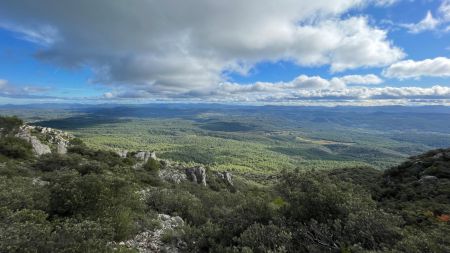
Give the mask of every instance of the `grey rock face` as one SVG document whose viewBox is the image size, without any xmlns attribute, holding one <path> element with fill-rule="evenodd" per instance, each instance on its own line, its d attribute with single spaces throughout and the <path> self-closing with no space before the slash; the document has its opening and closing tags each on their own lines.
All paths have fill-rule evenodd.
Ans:
<svg viewBox="0 0 450 253">
<path fill-rule="evenodd" d="M 155 152 L 143 151 L 138 151 L 135 155 L 136 158 L 144 162 L 145 163 L 151 158 L 156 160 L 157 159 L 156 154 Z"/>
<path fill-rule="evenodd" d="M 56 149 L 58 154 L 66 154 L 67 152 L 67 148 L 65 143 L 61 142 L 57 143 L 57 149 Z"/>
<path fill-rule="evenodd" d="M 186 243 L 176 238 L 174 241 L 167 243 L 162 242 L 162 235 L 171 230 L 173 231 L 182 226 L 183 226 L 184 222 L 181 217 L 175 216 L 171 216 L 164 214 L 158 214 L 158 220 L 161 226 L 159 229 L 145 231 L 135 236 L 133 239 L 126 241 L 118 243 L 118 245 L 124 246 L 135 249 L 140 253 L 172 252 L 174 253 L 181 252 L 181 250 L 186 247 Z"/>
<path fill-rule="evenodd" d="M 74 137 L 69 134 L 62 131 L 50 128 L 35 126 L 23 125 L 15 136 L 23 139 L 27 141 L 32 145 L 34 153 L 39 156 L 44 154 L 51 153 L 51 149 L 49 145 L 56 145 L 56 149 L 57 153 L 62 154 L 67 153 L 67 147 L 70 140 Z M 32 133 L 40 135 L 41 139 L 45 139 L 45 144 L 34 135 Z"/>
<path fill-rule="evenodd" d="M 44 144 L 42 144 L 38 138 L 32 135 L 27 127 L 21 127 L 16 135 L 16 137 L 20 138 L 30 143 L 32 147 L 34 154 L 39 156 L 44 154 L 51 153 L 51 151 L 50 147 Z"/>
<path fill-rule="evenodd" d="M 233 186 L 232 175 L 231 173 L 227 172 L 217 172 L 216 175 L 221 179 L 225 181 L 228 185 Z"/>
<path fill-rule="evenodd" d="M 195 166 L 197 167 L 187 168 L 186 171 L 186 175 L 189 180 L 196 183 L 206 186 L 206 172 L 205 168 L 200 166 Z"/>
<path fill-rule="evenodd" d="M 37 177 L 35 178 L 33 178 L 32 183 L 32 185 L 43 186 L 49 185 L 50 183 L 50 182 L 42 180 L 41 178 Z"/>
<path fill-rule="evenodd" d="M 116 151 L 116 154 L 120 156 L 122 158 L 126 158 L 128 154 L 128 150 L 124 150 L 120 151 Z"/>
<path fill-rule="evenodd" d="M 421 183 L 434 182 L 438 180 L 439 179 L 435 176 L 427 175 L 426 176 L 422 176 L 419 181 Z"/>
<path fill-rule="evenodd" d="M 184 174 L 183 171 L 175 168 L 164 168 L 166 169 L 161 169 L 159 172 L 159 177 L 163 180 L 174 183 L 178 184 L 182 182 L 187 180 L 187 176 L 185 172 Z"/>
</svg>

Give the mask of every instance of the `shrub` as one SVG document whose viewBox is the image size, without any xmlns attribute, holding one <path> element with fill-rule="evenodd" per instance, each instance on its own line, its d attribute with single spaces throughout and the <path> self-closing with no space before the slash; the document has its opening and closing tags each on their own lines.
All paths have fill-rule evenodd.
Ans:
<svg viewBox="0 0 450 253">
<path fill-rule="evenodd" d="M 247 247 L 251 249 L 254 253 L 260 252 L 262 253 L 267 252 L 280 251 L 283 249 L 290 248 L 290 243 L 292 236 L 290 232 L 286 229 L 281 228 L 273 224 L 265 225 L 255 223 L 246 229 L 240 236 L 238 241 L 242 247 Z"/>
<path fill-rule="evenodd" d="M 157 175 L 160 169 L 161 164 L 160 163 L 158 160 L 151 158 L 150 158 L 144 166 L 144 169 L 150 172 L 155 175 Z"/>
<path fill-rule="evenodd" d="M 8 117 L 0 116 L 0 131 L 1 135 L 7 135 L 14 134 L 18 130 L 21 125 L 23 125 L 23 121 L 17 117 L 16 116 Z"/>
<path fill-rule="evenodd" d="M 41 171 L 48 172 L 60 170 L 67 169 L 77 168 L 79 164 L 82 159 L 81 156 L 74 154 L 64 155 L 53 153 L 49 153 L 51 154 L 46 154 L 41 156 L 37 162 L 33 165 L 34 168 Z"/>
<path fill-rule="evenodd" d="M 8 157 L 16 159 L 24 159 L 28 158 L 32 156 L 32 148 L 31 144 L 24 140 L 16 137 L 12 137 L 8 136 L 9 137 L 4 137 L 0 139 L 0 154 L 1 154 Z"/>
</svg>

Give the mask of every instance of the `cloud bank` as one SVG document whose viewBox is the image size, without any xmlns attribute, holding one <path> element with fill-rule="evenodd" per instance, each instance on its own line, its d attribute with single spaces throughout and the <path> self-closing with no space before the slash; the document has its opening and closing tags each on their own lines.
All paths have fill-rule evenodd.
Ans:
<svg viewBox="0 0 450 253">
<path fill-rule="evenodd" d="M 349 11 L 361 8 L 368 4 L 383 6 L 394 4 L 392 0 L 365 1 L 361 0 L 318 0 L 314 1 L 298 0 L 247 0 L 212 1 L 206 0 L 178 1 L 136 0 L 119 1 L 101 0 L 60 1 L 50 0 L 30 1 L 26 0 L 0 1 L 0 23 L 2 27 L 22 35 L 25 39 L 44 45 L 37 54 L 38 59 L 71 68 L 86 66 L 94 72 L 91 82 L 117 87 L 126 85 L 134 89 L 152 90 L 158 93 L 181 93 L 213 90 L 228 79 L 223 73 L 230 72 L 247 73 L 257 62 L 286 60 L 302 66 L 329 66 L 331 71 L 336 72 L 363 67 L 378 67 L 388 65 L 404 57 L 404 52 L 387 39 L 387 32 L 371 25 L 366 16 L 342 16 Z"/>
<path fill-rule="evenodd" d="M 445 57 L 438 57 L 433 59 L 428 59 L 420 61 L 408 60 L 398 62 L 388 67 L 383 73 L 387 77 L 397 78 L 401 79 L 414 78 L 418 78 L 423 76 L 442 77 L 450 77 L 450 59 Z"/>
</svg>

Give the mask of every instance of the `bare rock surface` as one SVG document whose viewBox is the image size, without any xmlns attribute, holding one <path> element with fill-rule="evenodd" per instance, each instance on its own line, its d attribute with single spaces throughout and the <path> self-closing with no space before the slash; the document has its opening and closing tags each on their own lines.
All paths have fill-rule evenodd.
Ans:
<svg viewBox="0 0 450 253">
<path fill-rule="evenodd" d="M 228 172 L 224 171 L 226 172 L 217 172 L 216 175 L 218 177 L 224 181 L 229 185 L 232 186 L 234 185 L 232 179 L 232 174 Z"/>
<path fill-rule="evenodd" d="M 200 166 L 194 166 L 196 167 L 188 168 L 186 170 L 186 174 L 188 179 L 193 182 L 206 186 L 206 170 L 204 167 Z"/>
<path fill-rule="evenodd" d="M 145 163 L 151 158 L 156 160 L 157 159 L 156 154 L 155 152 L 145 151 L 138 151 L 134 156 L 136 158 L 144 163 Z"/>
<path fill-rule="evenodd" d="M 160 224 L 159 228 L 152 230 L 148 230 L 138 234 L 132 239 L 118 243 L 115 245 L 124 246 L 131 249 L 136 249 L 140 253 L 148 253 L 171 252 L 176 253 L 186 247 L 186 243 L 178 239 L 175 239 L 170 242 L 163 242 L 162 237 L 165 233 L 169 233 L 185 225 L 183 219 L 178 216 L 172 216 L 164 214 L 158 214 L 158 220 Z"/>
<path fill-rule="evenodd" d="M 27 141 L 32 145 L 33 151 L 36 155 L 41 156 L 39 155 L 47 154 L 52 152 L 51 146 L 54 146 L 57 153 L 62 154 L 67 153 L 67 147 L 71 139 L 74 138 L 72 135 L 60 130 L 45 127 L 25 125 L 20 127 L 16 137 L 23 139 Z"/>
</svg>

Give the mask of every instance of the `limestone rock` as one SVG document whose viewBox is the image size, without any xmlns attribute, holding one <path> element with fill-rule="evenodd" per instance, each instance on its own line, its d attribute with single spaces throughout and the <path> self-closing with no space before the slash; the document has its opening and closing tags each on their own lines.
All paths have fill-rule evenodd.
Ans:
<svg viewBox="0 0 450 253">
<path fill-rule="evenodd" d="M 156 154 L 155 152 L 143 151 L 139 151 L 135 154 L 135 158 L 136 158 L 144 162 L 145 163 L 151 158 L 156 160 L 157 159 Z"/>
<path fill-rule="evenodd" d="M 233 186 L 232 175 L 231 173 L 227 172 L 217 172 L 216 175 L 221 179 L 225 181 L 228 185 Z"/>
<path fill-rule="evenodd" d="M 61 142 L 57 143 L 57 149 L 56 149 L 58 154 L 66 154 L 67 152 L 67 148 L 65 143 L 64 142 Z"/>
<path fill-rule="evenodd" d="M 42 179 L 38 177 L 34 177 L 36 178 L 33 178 L 32 183 L 32 185 L 43 186 L 49 185 L 50 183 L 50 182 L 42 180 Z"/>
<path fill-rule="evenodd" d="M 122 158 L 126 158 L 128 154 L 128 150 L 123 150 L 119 151 L 116 151 L 116 154 L 120 156 Z"/>
<path fill-rule="evenodd" d="M 159 177 L 163 180 L 169 182 L 178 184 L 182 182 L 187 180 L 187 176 L 185 172 L 184 174 L 183 171 L 176 168 L 164 168 L 159 171 Z"/>
<path fill-rule="evenodd" d="M 439 179 L 435 176 L 427 175 L 426 176 L 422 176 L 419 181 L 420 183 L 433 182 L 437 181 Z"/>
<path fill-rule="evenodd" d="M 186 243 L 175 237 L 172 242 L 164 243 L 162 240 L 162 235 L 172 230 L 173 231 L 179 228 L 184 225 L 184 221 L 180 217 L 176 216 L 173 217 L 165 214 L 158 214 L 158 220 L 161 226 L 158 229 L 145 231 L 137 235 L 132 239 L 122 242 L 117 243 L 116 245 L 124 246 L 128 248 L 136 249 L 140 253 L 172 252 L 175 253 L 180 252 L 186 247 Z"/>
<path fill-rule="evenodd" d="M 195 166 L 197 167 L 188 168 L 185 170 L 187 178 L 191 181 L 206 186 L 206 170 L 204 167 L 200 166 Z"/>
<path fill-rule="evenodd" d="M 42 144 L 40 140 L 36 137 L 32 135 L 31 134 L 27 127 L 21 127 L 16 135 L 16 137 L 20 138 L 30 143 L 32 147 L 34 154 L 39 156 L 44 154 L 51 153 L 51 151 L 50 147 L 44 144 Z"/>
<path fill-rule="evenodd" d="M 56 146 L 56 153 L 63 154 L 67 153 L 67 147 L 69 143 L 73 136 L 60 130 L 45 127 L 25 125 L 20 127 L 16 137 L 21 138 L 27 141 L 32 145 L 34 153 L 39 156 L 44 154 L 51 153 L 50 145 Z M 36 136 L 38 134 L 39 138 Z"/>
</svg>

